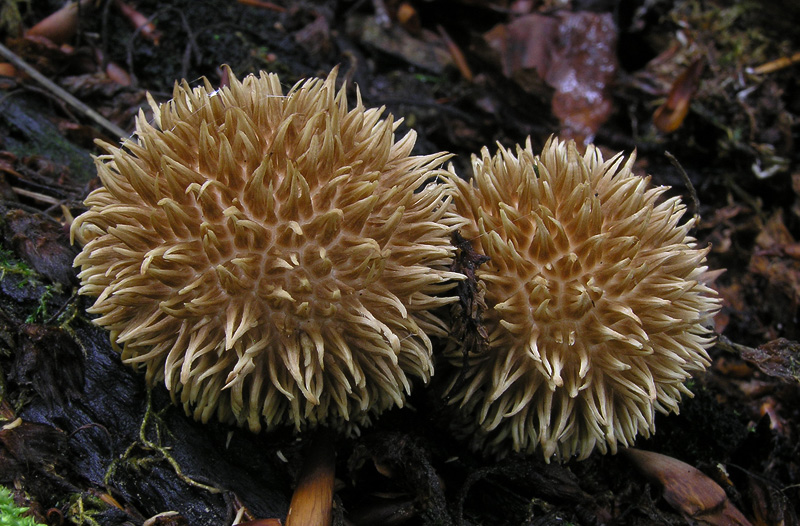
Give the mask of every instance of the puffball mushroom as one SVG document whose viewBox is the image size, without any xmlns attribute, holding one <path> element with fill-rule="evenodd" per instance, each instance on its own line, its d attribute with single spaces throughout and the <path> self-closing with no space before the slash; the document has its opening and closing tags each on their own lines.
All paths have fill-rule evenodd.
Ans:
<svg viewBox="0 0 800 526">
<path fill-rule="evenodd" d="M 473 157 L 473 182 L 460 181 L 455 206 L 470 224 L 461 231 L 477 250 L 491 258 L 475 272 L 486 308 L 482 319 L 488 336 L 483 348 L 464 357 L 458 345 L 450 345 L 446 353 L 456 370 L 449 388 L 450 401 L 458 407 L 468 431 L 475 431 L 478 444 L 491 452 L 512 450 L 530 453 L 540 447 L 545 459 L 588 456 L 595 448 L 604 453 L 654 432 L 654 412 L 677 412 L 681 394 L 691 395 L 683 381 L 710 364 L 706 350 L 713 340 L 706 326 L 718 308 L 717 293 L 706 284 L 712 276 L 705 265 L 706 248 L 698 248 L 689 233 L 695 220 L 680 222 L 686 208 L 677 197 L 659 200 L 669 187 L 649 188 L 649 179 L 633 175 L 634 156 L 625 161 L 620 153 L 605 162 L 599 149 L 590 145 L 582 156 L 573 143 L 549 139 L 540 156 L 534 154 L 529 139 L 525 147 L 517 146 L 516 153 L 501 147 L 494 157 L 484 148 L 480 157 Z"/>
<path fill-rule="evenodd" d="M 335 71 L 325 79 L 307 79 L 284 95 L 277 75 L 249 76 L 240 81 L 230 74 L 230 85 L 214 91 L 207 80 L 201 88 L 176 83 L 172 100 L 159 106 L 150 98 L 155 124 L 138 115 L 134 137 L 117 146 L 101 144 L 107 153 L 95 159 L 102 186 L 86 198 L 87 211 L 75 220 L 71 233 L 85 244 L 74 265 L 80 266 L 81 294 L 97 297 L 90 309 L 129 365 L 144 366 L 149 384 L 163 380 L 175 401 L 204 423 L 215 414 L 221 421 L 249 427 L 253 431 L 288 423 L 298 429 L 321 423 L 339 428 L 368 423 L 370 416 L 403 404 L 415 377 L 427 383 L 433 371 L 431 335 L 445 335 L 444 322 L 431 311 L 455 300 L 443 295 L 460 276 L 449 271 L 453 254 L 450 235 L 456 224 L 448 212 L 450 184 L 424 184 L 437 176 L 447 154 L 410 155 L 416 138 L 413 130 L 396 142 L 394 135 L 399 123 L 379 109 L 365 109 L 360 98 L 349 110 L 344 89 L 335 90 Z"/>
</svg>

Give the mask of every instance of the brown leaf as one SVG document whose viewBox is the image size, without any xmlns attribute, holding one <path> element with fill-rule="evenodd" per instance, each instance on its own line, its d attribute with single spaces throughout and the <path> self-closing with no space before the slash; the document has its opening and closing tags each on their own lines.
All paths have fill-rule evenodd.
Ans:
<svg viewBox="0 0 800 526">
<path fill-rule="evenodd" d="M 116 4 L 122 13 L 130 22 L 133 27 L 144 37 L 153 42 L 154 45 L 158 46 L 162 35 L 156 28 L 149 18 L 121 0 L 117 0 Z"/>
<path fill-rule="evenodd" d="M 756 349 L 743 346 L 740 354 L 741 358 L 755 365 L 760 371 L 769 376 L 780 380 L 786 383 L 795 383 L 800 382 L 800 343 L 780 338 L 761 345 Z"/>
<path fill-rule="evenodd" d="M 586 12 L 560 12 L 552 16 L 533 14 L 522 16 L 508 24 L 497 26 L 484 35 L 484 39 L 498 54 L 503 73 L 529 91 L 530 75 L 526 74 L 532 71 L 555 91 L 551 100 L 553 114 L 560 119 L 562 126 L 561 134 L 580 143 L 590 141 L 598 129 L 608 118 L 613 110 L 610 87 L 616 76 L 617 66 L 616 52 L 617 30 L 611 15 Z"/>
<path fill-rule="evenodd" d="M 365 45 L 401 59 L 424 70 L 439 74 L 453 63 L 450 54 L 439 37 L 424 40 L 416 38 L 397 25 L 393 24 L 386 28 L 381 26 L 373 16 L 352 15 L 347 18 L 347 32 L 350 37 L 360 41 Z"/>
<path fill-rule="evenodd" d="M 684 70 L 675 81 L 670 89 L 666 102 L 654 111 L 653 120 L 655 125 L 661 132 L 668 133 L 675 131 L 680 127 L 688 113 L 692 97 L 697 90 L 704 67 L 704 59 L 697 59 Z"/>
<path fill-rule="evenodd" d="M 64 458 L 68 446 L 66 434 L 48 425 L 29 422 L 23 422 L 18 425 L 0 430 L 0 482 L 7 485 L 24 476 L 50 469 Z"/>
<path fill-rule="evenodd" d="M 41 21 L 26 31 L 25 36 L 35 36 L 47 38 L 52 42 L 59 45 L 69 42 L 76 33 L 78 26 L 80 10 L 88 7 L 92 0 L 82 0 L 79 2 L 70 2 Z"/>
<path fill-rule="evenodd" d="M 483 351 L 488 344 L 488 334 L 482 322 L 482 316 L 487 308 L 483 296 L 478 286 L 475 272 L 479 266 L 489 261 L 489 257 L 475 251 L 470 241 L 462 237 L 457 230 L 453 235 L 452 243 L 458 250 L 457 256 L 451 268 L 452 272 L 462 273 L 467 279 L 458 282 L 456 291 L 459 297 L 453 332 L 463 343 L 466 358 L 466 354 Z"/>
<path fill-rule="evenodd" d="M 398 24 L 406 30 L 410 34 L 418 37 L 422 35 L 422 27 L 418 11 L 414 7 L 411 3 L 403 1 L 398 6 L 395 15 Z"/>
<path fill-rule="evenodd" d="M 779 488 L 763 479 L 748 473 L 748 492 L 756 526 L 797 526 L 800 521 L 786 495 Z"/>
<path fill-rule="evenodd" d="M 5 229 L 12 242 L 15 252 L 38 272 L 54 282 L 68 284 L 73 283 L 76 279 L 72 264 L 75 254 L 74 250 L 70 247 L 67 234 L 63 227 L 37 214 L 30 214 L 21 210 L 12 210 L 5 215 Z"/>
<path fill-rule="evenodd" d="M 60 73 L 65 67 L 74 65 L 75 59 L 75 52 L 68 46 L 58 46 L 49 39 L 41 36 L 26 34 L 25 37 L 9 40 L 6 44 L 9 48 L 42 74 L 50 76 Z"/>
<path fill-rule="evenodd" d="M 465 80 L 472 82 L 474 78 L 473 74 L 460 47 L 454 42 L 446 31 L 443 26 L 439 25 L 437 27 L 439 35 L 447 48 L 452 58 L 454 63 Z"/>
<path fill-rule="evenodd" d="M 281 13 L 283 13 L 287 11 L 285 7 L 277 5 L 277 4 L 263 0 L 236 0 L 241 4 L 249 6 L 257 7 L 266 9 Z"/>
<path fill-rule="evenodd" d="M 750 271 L 763 276 L 776 290 L 781 291 L 794 303 L 795 309 L 800 301 L 800 260 L 793 255 L 795 240 L 783 222 L 782 214 L 779 210 L 768 221 L 756 238 L 756 243 L 760 249 L 755 251 L 750 260 L 749 267 Z"/>
<path fill-rule="evenodd" d="M 19 74 L 16 68 L 11 64 L 3 61 L 0 65 L 0 76 L 15 77 Z"/>
<path fill-rule="evenodd" d="M 622 451 L 645 477 L 660 485 L 663 489 L 663 498 L 688 520 L 711 526 L 751 526 L 751 524 L 737 508 L 731 503 L 723 489 L 713 480 L 692 466 L 671 457 L 652 452 L 629 448 Z"/>
<path fill-rule="evenodd" d="M 314 20 L 299 30 L 294 35 L 294 40 L 307 51 L 310 55 L 325 55 L 331 52 L 333 46 L 330 25 L 326 17 L 321 15 L 317 15 Z"/>
</svg>

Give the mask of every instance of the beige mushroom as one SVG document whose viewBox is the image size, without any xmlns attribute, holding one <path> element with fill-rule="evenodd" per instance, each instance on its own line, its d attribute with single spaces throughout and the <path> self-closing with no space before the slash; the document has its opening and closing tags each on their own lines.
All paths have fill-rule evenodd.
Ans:
<svg viewBox="0 0 800 526">
<path fill-rule="evenodd" d="M 457 406 L 464 428 L 480 446 L 491 452 L 540 450 L 546 459 L 586 458 L 593 450 L 616 452 L 618 444 L 631 445 L 638 434 L 647 436 L 654 431 L 654 412 L 677 412 L 681 394 L 691 395 L 683 382 L 710 364 L 706 350 L 714 341 L 707 326 L 720 305 L 716 292 L 706 284 L 713 276 L 704 264 L 708 248 L 698 248 L 689 233 L 695 220 L 680 222 L 686 208 L 677 197 L 661 199 L 667 187 L 649 188 L 649 179 L 633 175 L 634 156 L 624 160 L 620 153 L 607 161 L 593 145 L 581 156 L 574 143 L 551 139 L 537 156 L 529 143 L 513 151 L 502 148 L 492 157 L 486 148 L 473 161 L 474 177 L 471 183 L 460 180 L 456 208 L 470 223 L 461 231 L 477 251 L 491 258 L 475 273 L 486 308 L 482 318 L 488 336 L 485 347 L 463 358 L 463 349 L 454 341 L 445 352 L 455 369 L 449 384 L 450 402 Z"/>
<path fill-rule="evenodd" d="M 75 220 L 71 233 L 84 245 L 74 264 L 80 266 L 81 294 L 97 297 L 89 312 L 98 315 L 94 323 L 107 328 L 125 363 L 144 367 L 149 384 L 164 381 L 174 400 L 200 421 L 212 418 L 258 430 L 286 424 L 302 429 L 319 423 L 350 431 L 390 407 L 402 406 L 415 378 L 427 383 L 433 371 L 431 336 L 444 335 L 444 322 L 431 310 L 455 301 L 445 294 L 460 275 L 449 271 L 453 254 L 449 236 L 458 223 L 448 212 L 452 184 L 434 183 L 447 154 L 413 156 L 414 131 L 395 141 L 398 123 L 379 109 L 365 109 L 360 98 L 349 110 L 344 89 L 335 90 L 335 70 L 327 79 L 308 79 L 284 94 L 276 74 L 250 75 L 240 82 L 231 73 L 229 87 L 176 85 L 172 100 L 159 106 L 151 100 L 154 116 L 152 125 L 140 114 L 134 136 L 118 147 L 103 143 L 106 154 L 95 159 L 102 186 L 86 198 L 87 211 Z"/>
</svg>

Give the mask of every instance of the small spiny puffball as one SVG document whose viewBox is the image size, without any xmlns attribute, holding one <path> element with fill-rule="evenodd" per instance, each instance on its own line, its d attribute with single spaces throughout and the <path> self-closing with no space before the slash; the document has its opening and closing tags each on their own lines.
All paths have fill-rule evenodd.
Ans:
<svg viewBox="0 0 800 526">
<path fill-rule="evenodd" d="M 326 79 L 309 79 L 284 94 L 276 74 L 251 75 L 240 81 L 230 74 L 230 86 L 214 91 L 209 84 L 191 89 L 185 81 L 175 87 L 172 101 L 154 107 L 154 125 L 139 116 L 134 137 L 118 147 L 102 144 L 107 153 L 95 159 L 102 186 L 86 198 L 87 211 L 75 220 L 71 231 L 84 245 L 74 264 L 80 266 L 81 294 L 97 297 L 89 312 L 100 316 L 94 322 L 108 329 L 125 362 L 145 367 L 148 383 L 164 381 L 174 400 L 204 423 L 214 414 L 221 420 L 257 430 L 286 423 L 299 429 L 321 423 L 351 430 L 392 406 L 402 406 L 415 377 L 427 383 L 432 373 L 432 335 L 444 335 L 443 322 L 430 311 L 455 299 L 441 296 L 460 275 L 449 272 L 453 254 L 449 236 L 456 225 L 448 212 L 452 184 L 427 183 L 438 176 L 446 155 L 411 156 L 416 134 L 411 132 L 395 142 L 397 122 L 377 109 L 364 109 L 359 96 L 355 107 L 349 110 L 344 89 L 335 90 L 335 71 Z"/>
<path fill-rule="evenodd" d="M 708 249 L 697 248 L 689 232 L 695 221 L 679 222 L 686 209 L 677 197 L 659 200 L 668 187 L 648 188 L 649 179 L 632 174 L 633 155 L 625 162 L 620 154 L 605 162 L 599 150 L 592 145 L 580 156 L 574 143 L 550 139 L 539 156 L 533 152 L 529 141 L 515 152 L 502 148 L 492 157 L 484 147 L 480 157 L 473 157 L 473 182 L 460 181 L 455 206 L 470 224 L 461 231 L 477 251 L 491 258 L 476 274 L 487 307 L 482 319 L 489 338 L 483 349 L 464 358 L 460 346 L 451 343 L 446 352 L 456 370 L 449 388 L 450 401 L 457 406 L 468 432 L 475 431 L 476 443 L 490 452 L 541 450 L 545 458 L 587 457 L 594 449 L 615 452 L 618 444 L 631 445 L 638 433 L 647 436 L 654 431 L 654 412 L 677 412 L 681 394 L 691 394 L 683 383 L 694 372 L 703 370 L 710 363 L 706 350 L 713 340 L 706 326 L 718 308 L 717 294 L 707 284 L 711 276 L 704 264 Z"/>
</svg>

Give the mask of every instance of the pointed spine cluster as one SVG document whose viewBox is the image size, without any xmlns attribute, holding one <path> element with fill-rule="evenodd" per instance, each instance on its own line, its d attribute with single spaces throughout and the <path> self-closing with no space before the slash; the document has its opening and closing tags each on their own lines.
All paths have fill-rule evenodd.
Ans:
<svg viewBox="0 0 800 526">
<path fill-rule="evenodd" d="M 530 143 L 514 152 L 502 148 L 492 157 L 486 148 L 473 161 L 473 183 L 459 182 L 458 212 L 470 221 L 463 234 L 491 259 L 476 273 L 488 307 L 484 317 L 489 339 L 488 349 L 468 357 L 466 369 L 457 371 L 450 385 L 450 395 L 487 449 L 499 452 L 509 445 L 515 450 L 531 452 L 540 447 L 546 459 L 576 455 L 585 458 L 594 449 L 616 451 L 617 444 L 630 445 L 637 435 L 654 432 L 654 411 L 677 411 L 681 394 L 690 394 L 683 381 L 709 364 L 705 349 L 713 342 L 705 326 L 719 306 L 715 291 L 707 286 L 708 274 L 704 265 L 707 249 L 698 249 L 689 234 L 693 221 L 679 223 L 685 209 L 678 198 L 661 199 L 667 188 L 648 188 L 649 180 L 632 174 L 633 156 L 625 162 L 620 154 L 605 162 L 599 150 L 590 145 L 581 157 L 574 144 L 550 140 L 539 157 L 533 153 Z M 458 368 L 463 364 L 459 347 L 451 344 L 447 355 Z"/>
<path fill-rule="evenodd" d="M 163 379 L 173 396 L 200 420 L 216 417 L 257 430 L 288 422 L 298 428 L 321 423 L 344 426 L 368 422 L 370 416 L 403 404 L 414 377 L 427 382 L 432 372 L 432 336 L 444 335 L 444 323 L 431 311 L 455 300 L 443 295 L 460 276 L 448 271 L 453 253 L 448 237 L 458 223 L 448 212 L 450 185 L 424 183 L 437 176 L 447 155 L 412 156 L 414 132 L 395 142 L 396 121 L 382 117 L 382 109 L 364 109 L 360 99 L 349 110 L 344 90 L 335 90 L 335 76 L 303 82 L 284 95 L 276 75 L 236 79 L 221 90 L 177 84 L 171 101 L 160 106 L 153 102 L 154 124 L 140 115 L 135 136 L 118 147 L 104 144 L 107 153 L 95 161 L 103 186 L 87 198 L 88 211 L 75 220 L 72 232 L 86 245 L 74 263 L 81 266 L 82 294 L 98 297 L 89 311 L 100 316 L 94 322 L 109 329 L 126 362 L 145 366 L 149 383 Z"/>
</svg>

